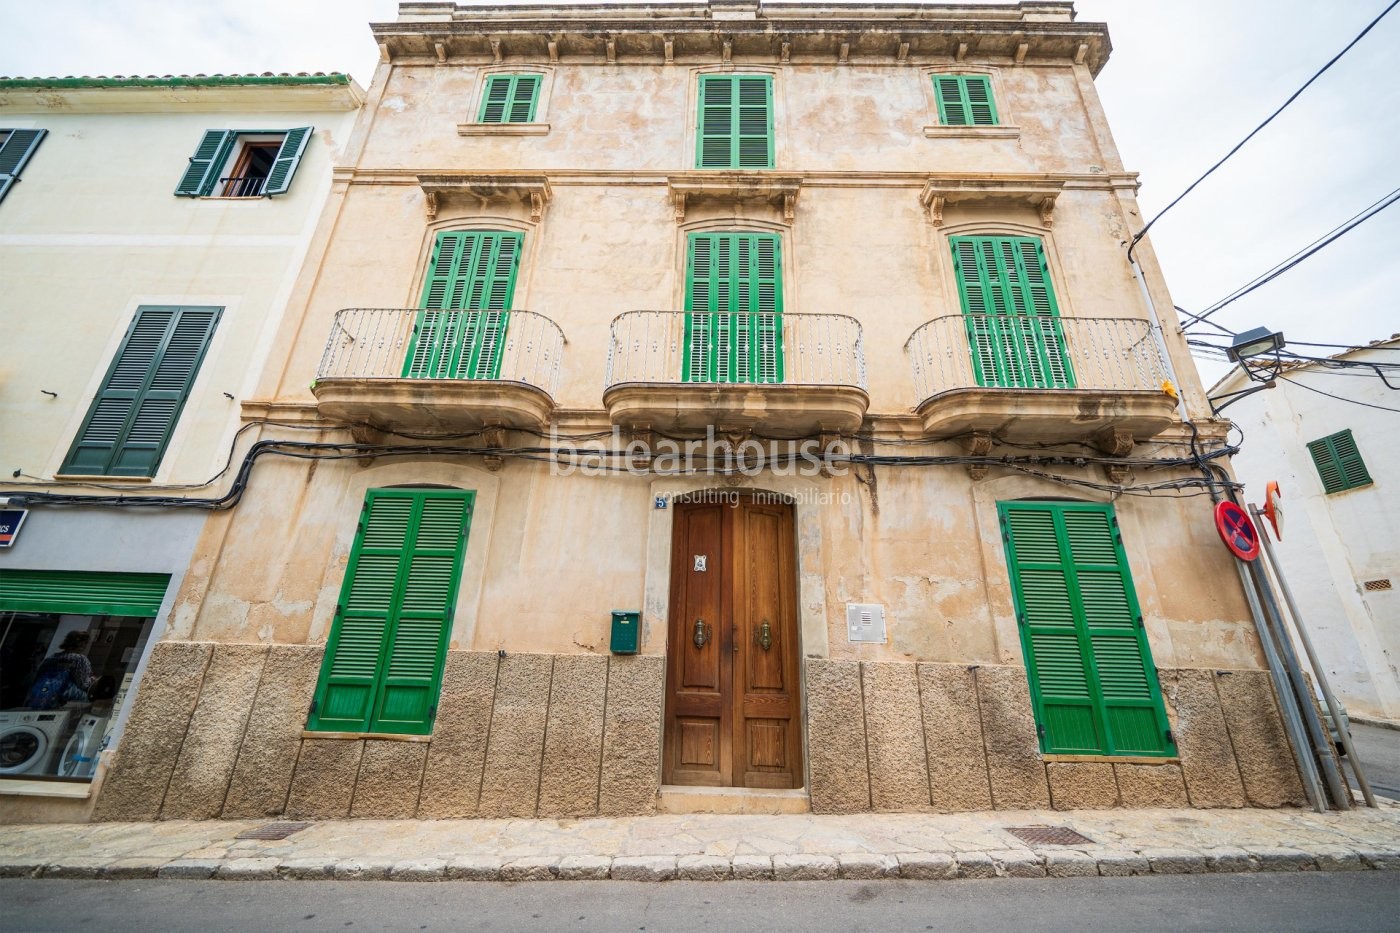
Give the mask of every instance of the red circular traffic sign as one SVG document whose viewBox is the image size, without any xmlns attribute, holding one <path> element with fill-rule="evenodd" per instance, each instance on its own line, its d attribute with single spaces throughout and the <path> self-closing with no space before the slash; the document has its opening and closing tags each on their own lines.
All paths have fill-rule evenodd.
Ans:
<svg viewBox="0 0 1400 933">
<path fill-rule="evenodd" d="M 1218 504 L 1215 510 L 1215 523 L 1221 538 L 1229 550 L 1239 558 L 1246 561 L 1252 561 L 1257 558 L 1260 546 L 1259 533 L 1250 516 L 1240 507 L 1233 502 L 1225 501 Z"/>
</svg>

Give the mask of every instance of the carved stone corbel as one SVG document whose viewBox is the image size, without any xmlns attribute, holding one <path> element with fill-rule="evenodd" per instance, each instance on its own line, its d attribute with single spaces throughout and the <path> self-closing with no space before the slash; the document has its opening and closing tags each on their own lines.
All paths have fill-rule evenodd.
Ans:
<svg viewBox="0 0 1400 933">
<path fill-rule="evenodd" d="M 842 41 L 839 46 L 838 63 L 841 64 L 849 64 L 850 41 Z"/>
<path fill-rule="evenodd" d="M 1019 66 L 1023 65 L 1029 49 L 1029 43 L 1023 43 L 1018 44 L 1014 57 L 1015 64 Z"/>
<path fill-rule="evenodd" d="M 946 199 L 943 195 L 934 194 L 929 197 L 925 203 L 932 225 L 936 227 L 942 226 L 944 222 L 944 210 Z"/>
<path fill-rule="evenodd" d="M 617 60 L 616 53 L 616 38 L 609 37 L 606 41 L 606 59 L 609 64 L 616 64 Z"/>
<path fill-rule="evenodd" d="M 501 449 L 506 446 L 505 429 L 500 427 L 492 427 L 484 429 L 481 433 L 482 446 L 491 449 Z M 482 456 L 483 464 L 492 472 L 500 471 L 504 463 L 504 458 L 498 454 L 488 454 Z"/>
<path fill-rule="evenodd" d="M 795 222 L 795 207 L 797 200 L 797 196 L 796 192 L 788 192 L 783 195 L 783 217 L 789 223 Z"/>
<path fill-rule="evenodd" d="M 897 62 L 902 64 L 907 63 L 910 44 L 908 41 L 901 41 L 898 46 L 896 57 Z"/>
<path fill-rule="evenodd" d="M 780 61 L 783 63 L 789 63 L 791 59 L 791 41 L 785 36 L 781 42 L 780 51 Z"/>
<path fill-rule="evenodd" d="M 664 48 L 664 63 L 669 65 L 674 63 L 674 43 L 673 36 L 663 36 Z"/>
<path fill-rule="evenodd" d="M 1080 43 L 1077 49 L 1073 60 L 1075 64 L 1081 65 L 1085 63 L 1089 47 L 1087 43 Z"/>
<path fill-rule="evenodd" d="M 990 455 L 993 445 L 993 439 L 990 434 L 983 432 L 974 432 L 963 443 L 969 454 L 974 456 L 985 457 Z M 978 481 L 984 479 L 988 474 L 990 467 L 984 464 L 969 464 L 966 468 L 971 480 Z"/>
<path fill-rule="evenodd" d="M 1103 468 L 1106 476 L 1110 482 L 1119 485 L 1124 485 L 1130 481 L 1132 477 L 1131 468 L 1125 465 L 1115 464 L 1106 464 Z"/>
<path fill-rule="evenodd" d="M 434 220 L 438 214 L 439 204 L 437 192 L 428 190 L 425 194 L 425 210 L 427 219 L 430 221 Z"/>
<path fill-rule="evenodd" d="M 492 52 L 493 60 L 493 64 L 501 64 L 503 60 L 503 54 L 501 48 L 501 40 L 493 38 L 489 40 Z"/>
<path fill-rule="evenodd" d="M 1054 215 L 1054 211 L 1057 199 L 1052 196 L 1041 199 L 1037 207 L 1041 221 L 1047 228 L 1053 226 Z"/>
<path fill-rule="evenodd" d="M 729 64 L 732 60 L 732 38 L 725 38 L 722 43 L 722 63 Z"/>
<path fill-rule="evenodd" d="M 545 200 L 542 192 L 536 191 L 530 192 L 530 215 L 532 222 L 538 223 L 542 218 L 545 205 Z"/>
<path fill-rule="evenodd" d="M 1106 427 L 1094 434 L 1090 440 L 1095 447 L 1107 455 L 1113 457 L 1125 457 L 1131 454 L 1134 446 L 1134 439 L 1132 433 L 1115 427 Z"/>
<path fill-rule="evenodd" d="M 547 50 L 550 63 L 555 64 L 559 63 L 559 43 L 557 37 L 547 41 Z"/>
<path fill-rule="evenodd" d="M 378 43 L 379 57 L 379 61 L 382 63 L 388 63 L 393 59 L 387 43 L 382 43 Z"/>
<path fill-rule="evenodd" d="M 436 39 L 433 42 L 433 46 L 436 57 L 439 64 L 445 64 L 447 61 L 447 48 L 444 40 Z"/>
<path fill-rule="evenodd" d="M 968 51 L 968 43 L 964 42 L 960 42 L 957 47 L 955 59 L 958 63 L 964 61 Z"/>
<path fill-rule="evenodd" d="M 673 191 L 672 194 L 674 219 L 678 224 L 684 222 L 686 211 L 686 193 L 682 191 Z"/>
</svg>

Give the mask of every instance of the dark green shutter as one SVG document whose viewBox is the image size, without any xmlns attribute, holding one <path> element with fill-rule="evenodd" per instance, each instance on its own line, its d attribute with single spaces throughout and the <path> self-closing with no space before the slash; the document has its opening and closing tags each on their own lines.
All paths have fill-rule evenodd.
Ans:
<svg viewBox="0 0 1400 933">
<path fill-rule="evenodd" d="M 312 135 L 314 128 L 309 126 L 288 129 L 270 170 L 262 193 L 269 196 L 287 193 L 292 179 Z"/>
<path fill-rule="evenodd" d="M 998 125 L 998 120 L 989 77 L 973 75 L 940 75 L 933 78 L 940 122 L 944 125 L 953 126 L 965 125 L 978 126 Z"/>
<path fill-rule="evenodd" d="M 1033 237 L 952 237 L 950 242 L 965 320 L 974 375 L 980 386 L 1008 388 L 1074 388 L 1075 382 L 1041 241 Z"/>
<path fill-rule="evenodd" d="M 0 570 L 0 611 L 130 616 L 150 618 L 156 616 L 166 591 L 170 578 L 168 574 L 26 570 Z"/>
<path fill-rule="evenodd" d="M 534 121 L 541 78 L 538 74 L 501 74 L 488 76 L 478 119 L 482 123 L 528 123 Z"/>
<path fill-rule="evenodd" d="M 1371 485 L 1373 481 L 1360 454 L 1351 430 L 1348 429 L 1308 443 L 1307 447 L 1317 469 L 1326 493 L 1330 494 L 1354 488 Z"/>
<path fill-rule="evenodd" d="M 1044 753 L 1167 756 L 1176 754 L 1138 605 L 1112 506 L 1086 503 L 1008 502 L 999 505 L 1018 624 Z"/>
<path fill-rule="evenodd" d="M 38 147 L 47 133 L 46 129 L 15 129 L 1 132 L 6 134 L 0 142 L 0 202 L 19 177 L 24 167 Z"/>
<path fill-rule="evenodd" d="M 423 311 L 417 318 L 413 343 L 404 365 L 405 378 L 462 379 L 497 379 L 499 374 L 523 239 L 520 233 L 493 231 L 451 231 L 438 234 L 426 277 L 422 301 Z"/>
<path fill-rule="evenodd" d="M 768 75 L 701 75 L 697 138 L 697 167 L 704 168 L 762 169 L 774 167 L 774 153 L 772 123 L 772 80 Z"/>
<path fill-rule="evenodd" d="M 237 135 L 233 130 L 206 130 L 175 190 L 176 196 L 199 197 L 211 194 L 217 180 L 217 176 L 227 159 Z"/>
<path fill-rule="evenodd" d="M 779 383 L 783 381 L 781 256 L 779 236 L 770 234 L 698 233 L 688 236 L 685 341 L 682 380 L 688 382 L 755 383 Z"/>
<path fill-rule="evenodd" d="M 128 476 L 153 476 L 170 439 L 222 310 L 218 308 L 140 307 L 62 467 L 62 473 Z"/>
<path fill-rule="evenodd" d="M 366 497 L 327 646 L 308 726 L 308 730 L 426 734 L 431 732 L 458 588 L 475 493 L 457 490 L 370 489 Z"/>
</svg>

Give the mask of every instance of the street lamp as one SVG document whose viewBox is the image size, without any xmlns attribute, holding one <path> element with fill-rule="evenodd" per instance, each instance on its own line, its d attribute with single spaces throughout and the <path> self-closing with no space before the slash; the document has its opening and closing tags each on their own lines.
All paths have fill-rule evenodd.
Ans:
<svg viewBox="0 0 1400 933">
<path fill-rule="evenodd" d="M 1262 384 L 1240 391 L 1209 398 L 1213 413 L 1218 414 L 1225 407 L 1237 400 L 1267 388 L 1273 388 L 1283 366 L 1280 351 L 1285 345 L 1285 338 L 1281 332 L 1275 332 L 1263 327 L 1257 327 L 1235 336 L 1231 344 L 1226 350 L 1227 356 L 1239 365 L 1250 380 Z"/>
</svg>

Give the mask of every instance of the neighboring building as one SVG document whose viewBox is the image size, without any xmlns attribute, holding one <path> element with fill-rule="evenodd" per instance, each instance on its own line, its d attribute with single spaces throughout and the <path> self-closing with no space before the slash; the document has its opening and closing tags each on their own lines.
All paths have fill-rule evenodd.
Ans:
<svg viewBox="0 0 1400 933">
<path fill-rule="evenodd" d="M 345 74 L 232 76 L 0 79 L 0 323 L 5 351 L 0 366 L 0 466 L 11 507 L 24 498 L 30 511 L 0 557 L 0 819 L 72 819 L 86 816 L 111 753 L 119 741 L 152 647 L 172 625 L 171 610 L 209 512 L 202 508 L 155 506 L 153 502 L 216 496 L 239 424 L 239 400 L 250 396 L 330 188 L 332 154 L 348 137 L 364 93 Z M 58 663 L 43 663 L 66 645 L 70 649 Z"/>
<path fill-rule="evenodd" d="M 238 507 L 206 524 L 97 808 L 96 818 L 578 816 L 689 809 L 857 811 L 1047 807 L 1287 805 L 1303 798 L 1238 576 L 1219 540 L 1175 392 L 1197 424 L 1202 455 L 1220 457 L 1227 425 L 1212 420 L 1182 339 L 1161 335 L 1124 252 L 1141 218 L 1092 84 L 1110 49 L 1104 25 L 1075 22 L 1068 3 L 969 6 L 790 5 L 712 0 L 708 5 L 497 7 L 405 2 L 397 22 L 373 26 L 382 58 L 256 394 L 241 407 L 261 446 Z M 1169 294 L 1146 241 L 1137 250 L 1155 307 L 1171 315 Z"/>
<path fill-rule="evenodd" d="M 1335 694 L 1352 716 L 1400 723 L 1400 498 L 1400 334 L 1320 360 L 1288 364 L 1273 389 L 1239 399 L 1227 414 L 1242 427 L 1245 441 L 1234 462 L 1250 499 L 1262 505 L 1267 482 L 1278 481 L 1285 518 L 1282 538 L 1274 548 Z M 1242 390 L 1251 385 L 1237 368 L 1211 390 L 1212 397 Z"/>
</svg>

